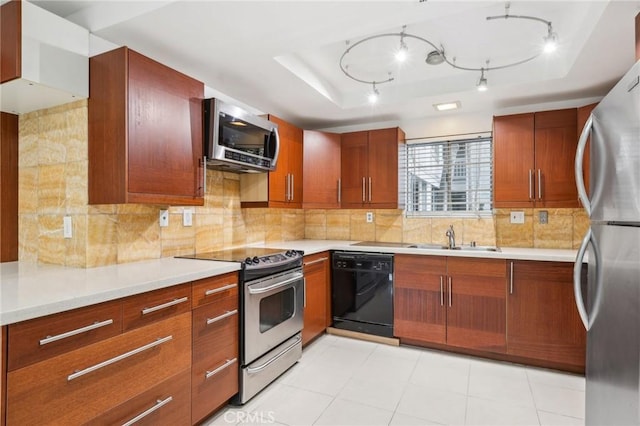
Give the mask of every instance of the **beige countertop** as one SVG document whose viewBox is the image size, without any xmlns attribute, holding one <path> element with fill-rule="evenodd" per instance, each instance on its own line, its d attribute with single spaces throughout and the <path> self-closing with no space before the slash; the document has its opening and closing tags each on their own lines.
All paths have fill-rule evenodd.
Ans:
<svg viewBox="0 0 640 426">
<path fill-rule="evenodd" d="M 133 295 L 225 273 L 240 270 L 240 264 L 231 262 L 199 261 L 188 259 L 164 258 L 155 260 L 85 269 L 17 262 L 0 263 L 0 326 Z M 307 255 L 330 250 L 342 250 L 426 255 L 568 262 L 575 262 L 576 250 L 566 250 L 522 248 L 503 248 L 498 252 L 473 251 L 369 246 L 352 246 L 358 241 L 328 240 L 298 240 L 251 245 L 264 247 L 303 250 Z"/>
</svg>

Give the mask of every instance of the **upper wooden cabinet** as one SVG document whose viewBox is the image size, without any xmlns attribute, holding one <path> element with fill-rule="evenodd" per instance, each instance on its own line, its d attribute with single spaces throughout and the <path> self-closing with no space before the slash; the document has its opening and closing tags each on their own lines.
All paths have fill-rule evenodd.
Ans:
<svg viewBox="0 0 640 426">
<path fill-rule="evenodd" d="M 330 208 L 339 208 L 341 199 L 341 172 L 340 168 L 341 154 L 341 134 L 304 130 L 303 170 L 303 207 L 323 209 Z"/>
<path fill-rule="evenodd" d="M 202 83 L 127 48 L 123 47 L 90 58 L 90 88 L 88 133 L 89 137 L 89 204 L 140 203 L 178 205 L 202 205 L 204 171 L 202 161 L 202 102 L 205 87 Z"/>
<path fill-rule="evenodd" d="M 579 207 L 574 172 L 574 161 L 577 144 L 577 109 L 570 109 L 494 117 L 494 204 L 496 208 L 522 207 Z"/>
<path fill-rule="evenodd" d="M 378 130 L 354 132 L 342 134 L 341 147 L 342 208 L 398 208 L 398 146 L 405 141 L 405 135 L 401 128 L 391 128 Z"/>
<path fill-rule="evenodd" d="M 303 190 L 303 130 L 273 115 L 269 115 L 268 119 L 278 125 L 278 129 L 280 141 L 280 146 L 275 170 L 268 173 L 249 173 L 240 175 L 241 189 L 240 199 L 242 207 L 265 207 L 302 208 Z"/>
<path fill-rule="evenodd" d="M 301 208 L 303 195 L 303 130 L 273 115 L 269 115 L 269 120 L 277 124 L 280 138 L 280 150 L 275 171 L 269 173 L 269 205 L 275 207 L 284 207 Z"/>
</svg>

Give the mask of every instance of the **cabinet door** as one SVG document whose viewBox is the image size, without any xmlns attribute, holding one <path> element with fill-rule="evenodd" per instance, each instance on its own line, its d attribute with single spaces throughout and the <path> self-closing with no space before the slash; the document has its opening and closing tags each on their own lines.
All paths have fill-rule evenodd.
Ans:
<svg viewBox="0 0 640 426">
<path fill-rule="evenodd" d="M 0 53 L 1 57 L 0 64 L 0 84 L 20 77 L 22 69 L 21 65 L 22 51 L 22 1 L 10 1 L 0 5 L 0 26 L 2 29 L 0 40 Z"/>
<path fill-rule="evenodd" d="M 445 344 L 446 340 L 446 305 L 445 291 L 446 257 L 413 255 L 396 255 L 394 259 L 395 276 L 394 291 L 394 333 L 397 338 L 410 340 Z"/>
<path fill-rule="evenodd" d="M 369 132 L 367 189 L 368 193 L 366 197 L 368 201 L 373 207 L 380 208 L 397 208 L 398 204 L 398 144 L 405 139 L 403 133 L 399 128 L 392 128 L 390 129 L 375 130 Z"/>
<path fill-rule="evenodd" d="M 339 134 L 304 130 L 303 157 L 303 173 L 304 179 L 303 200 L 304 208 L 340 208 L 340 202 L 339 185 L 341 185 L 340 178 L 340 164 L 341 142 Z"/>
<path fill-rule="evenodd" d="M 449 345 L 495 352 L 506 352 L 506 264 L 504 260 L 473 258 L 449 257 L 447 261 L 448 282 L 447 319 L 447 344 Z"/>
<path fill-rule="evenodd" d="M 269 120 L 277 124 L 279 133 L 280 143 L 280 149 L 276 169 L 269 173 L 269 190 L 268 199 L 270 207 L 301 207 L 302 199 L 302 187 L 303 183 L 302 170 L 302 130 L 283 120 L 273 115 L 269 115 Z"/>
<path fill-rule="evenodd" d="M 293 136 L 289 145 L 289 172 L 291 176 L 290 180 L 291 190 L 290 208 L 302 208 L 303 194 L 303 132 L 301 128 L 294 127 L 292 132 Z"/>
<path fill-rule="evenodd" d="M 576 366 L 583 370 L 585 365 L 586 333 L 579 317 L 574 298 L 572 277 L 573 263 L 526 261 L 513 261 L 513 285 L 510 289 L 508 300 L 508 354 Z"/>
<path fill-rule="evenodd" d="M 160 195 L 187 199 L 201 197 L 201 185 L 200 160 L 202 156 L 202 120 L 201 103 L 203 95 L 203 84 L 191 78 L 137 53 L 129 50 L 128 63 L 128 189 L 130 202 L 144 202 L 145 198 Z"/>
<path fill-rule="evenodd" d="M 342 188 L 342 207 L 350 208 L 363 206 L 366 200 L 366 189 L 368 173 L 368 132 L 364 131 L 342 134 L 341 139 L 341 166 Z"/>
<path fill-rule="evenodd" d="M 324 252 L 318 254 L 305 257 L 304 262 L 305 288 L 304 323 L 304 327 L 302 333 L 302 342 L 304 346 L 316 337 L 324 333 L 327 321 L 326 315 L 327 311 L 327 289 L 329 285 L 330 274 L 329 271 L 329 256 L 328 252 Z"/>
<path fill-rule="evenodd" d="M 573 108 L 564 110 L 540 112 L 535 114 L 535 133 L 536 207 L 579 207 L 577 191 L 575 182 L 574 163 L 577 144 L 577 110 Z"/>
<path fill-rule="evenodd" d="M 498 208 L 521 207 L 533 207 L 534 190 L 533 186 L 534 162 L 534 113 L 494 117 L 493 126 L 494 160 L 494 206 Z"/>
</svg>

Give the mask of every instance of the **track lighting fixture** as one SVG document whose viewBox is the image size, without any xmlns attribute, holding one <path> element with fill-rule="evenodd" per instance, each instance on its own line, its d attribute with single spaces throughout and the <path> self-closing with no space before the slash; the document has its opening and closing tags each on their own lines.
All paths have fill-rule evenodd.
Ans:
<svg viewBox="0 0 640 426">
<path fill-rule="evenodd" d="M 510 2 L 506 2 L 504 15 L 486 17 L 486 21 L 513 19 L 526 20 L 543 23 L 547 28 L 547 34 L 543 37 L 544 45 L 540 51 L 529 57 L 515 62 L 490 66 L 488 59 L 485 66 L 479 67 L 470 67 L 458 65 L 455 58 L 448 57 L 443 46 L 438 46 L 429 40 L 420 36 L 406 32 L 406 26 L 403 26 L 400 33 L 387 33 L 370 36 L 351 44 L 347 40 L 347 47 L 340 58 L 339 65 L 343 73 L 352 80 L 365 84 L 372 85 L 373 89 L 368 98 L 370 103 L 376 103 L 379 96 L 378 85 L 393 81 L 394 77 L 390 71 L 387 79 L 375 81 L 359 77 L 351 73 L 347 60 L 352 50 L 362 45 L 381 38 L 399 37 L 399 48 L 395 53 L 396 60 L 403 63 L 408 57 L 408 51 L 407 40 L 415 40 L 427 44 L 430 48 L 424 62 L 429 65 L 438 65 L 446 62 L 450 66 L 456 69 L 465 71 L 480 72 L 480 77 L 476 85 L 478 91 L 484 91 L 488 89 L 485 73 L 494 70 L 518 66 L 533 60 L 542 54 L 554 51 L 557 47 L 558 36 L 554 31 L 551 22 L 535 16 L 519 15 L 513 15 L 509 13 L 510 7 Z"/>
</svg>

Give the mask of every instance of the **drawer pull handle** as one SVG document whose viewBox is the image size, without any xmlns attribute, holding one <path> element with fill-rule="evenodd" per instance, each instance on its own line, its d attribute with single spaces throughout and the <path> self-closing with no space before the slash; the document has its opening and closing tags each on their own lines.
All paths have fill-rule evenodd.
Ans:
<svg viewBox="0 0 640 426">
<path fill-rule="evenodd" d="M 222 287 L 214 289 L 206 290 L 205 292 L 205 296 L 209 296 L 218 293 L 235 288 L 237 287 L 237 283 L 233 283 L 233 284 L 226 285 Z"/>
<path fill-rule="evenodd" d="M 212 377 L 233 364 L 237 362 L 237 358 L 232 358 L 234 359 L 228 360 L 222 365 L 211 371 L 206 371 L 205 378 L 206 379 L 208 379 Z"/>
<path fill-rule="evenodd" d="M 109 319 L 104 321 L 94 323 L 90 325 L 56 335 L 52 336 L 47 336 L 39 341 L 40 346 L 41 346 L 57 341 L 80 334 L 103 327 L 109 325 L 113 324 L 114 320 L 113 319 Z"/>
<path fill-rule="evenodd" d="M 160 345 L 173 339 L 172 334 L 163 338 L 159 338 L 155 341 L 120 355 L 86 368 L 82 370 L 78 370 L 68 376 L 66 380 L 71 381 L 85 375 L 130 357 Z"/>
<path fill-rule="evenodd" d="M 226 311 L 225 313 L 213 318 L 207 318 L 206 323 L 208 325 L 219 321 L 226 318 L 238 314 L 238 309 L 231 311 Z"/>
<path fill-rule="evenodd" d="M 328 260 L 328 257 L 324 257 L 317 259 L 310 262 L 304 263 L 303 267 L 304 266 L 307 266 L 319 263 Z"/>
<path fill-rule="evenodd" d="M 136 423 L 145 417 L 164 406 L 173 400 L 172 395 L 163 400 L 156 400 L 156 404 L 125 423 L 121 426 L 130 426 Z"/>
<path fill-rule="evenodd" d="M 141 311 L 143 316 L 144 315 L 158 311 L 167 308 L 177 305 L 184 302 L 188 301 L 188 297 L 182 297 L 163 304 L 148 308 L 145 308 Z"/>
</svg>

